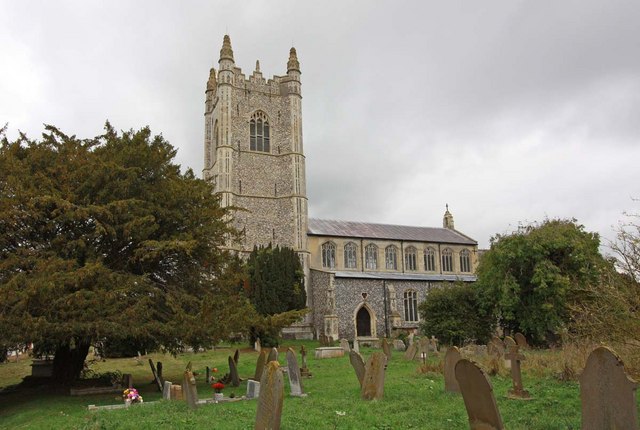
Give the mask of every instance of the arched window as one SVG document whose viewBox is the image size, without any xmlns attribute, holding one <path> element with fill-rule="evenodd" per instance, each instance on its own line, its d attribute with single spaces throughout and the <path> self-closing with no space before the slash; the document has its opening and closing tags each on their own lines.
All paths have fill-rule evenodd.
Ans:
<svg viewBox="0 0 640 430">
<path fill-rule="evenodd" d="M 394 245 L 390 245 L 385 248 L 385 255 L 386 269 L 391 270 L 397 270 L 397 249 Z"/>
<path fill-rule="evenodd" d="M 451 249 L 447 248 L 442 251 L 442 271 L 445 272 L 452 272 L 453 270 L 453 259 L 452 257 L 453 253 Z"/>
<path fill-rule="evenodd" d="M 417 268 L 416 248 L 412 246 L 405 248 L 405 269 L 410 271 L 414 271 L 418 269 Z"/>
<path fill-rule="evenodd" d="M 254 113 L 250 122 L 250 150 L 262 152 L 270 152 L 270 129 L 268 120 L 266 116 L 263 112 L 259 111 Z"/>
<path fill-rule="evenodd" d="M 336 249 L 335 245 L 331 242 L 327 242 L 322 245 L 322 261 L 323 267 L 328 268 L 335 268 L 335 259 Z"/>
<path fill-rule="evenodd" d="M 433 248 L 429 247 L 425 249 L 424 254 L 424 263 L 425 271 L 434 271 L 436 270 L 435 265 L 435 251 Z"/>
<path fill-rule="evenodd" d="M 417 297 L 417 292 L 412 290 L 404 291 L 404 320 L 408 322 L 418 322 Z"/>
<path fill-rule="evenodd" d="M 470 255 L 469 251 L 465 249 L 461 251 L 459 256 L 460 260 L 460 271 L 463 272 L 471 272 Z"/>
<path fill-rule="evenodd" d="M 367 269 L 377 270 L 377 259 L 378 249 L 375 244 L 370 244 L 365 247 L 365 264 Z"/>
<path fill-rule="evenodd" d="M 355 243 L 349 241 L 344 247 L 344 264 L 345 268 L 353 269 L 357 268 L 357 247 Z"/>
</svg>

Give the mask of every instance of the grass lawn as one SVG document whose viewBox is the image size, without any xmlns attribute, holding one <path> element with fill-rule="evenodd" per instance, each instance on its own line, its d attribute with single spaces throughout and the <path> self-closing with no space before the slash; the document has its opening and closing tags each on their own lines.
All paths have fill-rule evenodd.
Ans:
<svg viewBox="0 0 640 430">
<path fill-rule="evenodd" d="M 309 350 L 307 362 L 314 377 L 302 380 L 307 398 L 288 397 L 288 381 L 285 375 L 285 397 L 282 419 L 282 429 L 464 429 L 469 427 L 462 396 L 444 393 L 444 380 L 440 372 L 422 373 L 418 362 L 405 362 L 401 352 L 395 352 L 386 372 L 385 393 L 383 401 L 364 401 L 360 399 L 359 384 L 347 357 L 317 360 L 313 356 L 313 349 L 318 343 L 309 341 L 287 343 L 280 350 L 280 364 L 285 365 L 285 348 L 292 345 L 297 352 L 301 343 Z M 253 429 L 257 400 L 205 405 L 194 411 L 189 410 L 183 402 L 165 402 L 137 405 L 125 410 L 87 411 L 88 404 L 103 405 L 121 403 L 118 394 L 72 397 L 42 389 L 28 388 L 0 395 L 0 428 L 25 429 Z M 531 393 L 533 400 L 523 401 L 506 399 L 507 390 L 511 387 L 511 378 L 498 376 L 491 378 L 499 409 L 507 429 L 579 429 L 581 420 L 579 385 L 575 382 L 560 382 L 550 376 L 534 376 L 528 371 L 526 360 L 523 364 L 524 387 Z M 233 354 L 233 348 L 223 348 L 203 353 L 187 353 L 176 356 L 153 354 L 145 357 L 141 366 L 132 358 L 107 360 L 91 367 L 97 372 L 114 371 L 133 374 L 134 385 L 143 395 L 145 402 L 159 400 L 161 395 L 149 381 L 153 378 L 146 359 L 163 361 L 165 379 L 179 384 L 185 366 L 190 360 L 197 375 L 199 398 L 212 398 L 213 390 L 204 383 L 205 366 L 218 367 L 219 375 L 228 371 L 227 357 Z M 30 360 L 22 360 L 18 363 L 0 364 L 0 387 L 15 384 L 30 373 Z M 238 365 L 241 378 L 253 376 L 258 353 L 242 348 Z M 246 390 L 246 381 L 238 388 L 225 387 L 224 394 L 242 396 Z M 432 356 L 429 367 L 438 368 L 438 359 Z M 373 351 L 363 348 L 361 352 L 365 360 Z M 550 352 L 532 352 L 529 354 L 554 354 Z"/>
</svg>

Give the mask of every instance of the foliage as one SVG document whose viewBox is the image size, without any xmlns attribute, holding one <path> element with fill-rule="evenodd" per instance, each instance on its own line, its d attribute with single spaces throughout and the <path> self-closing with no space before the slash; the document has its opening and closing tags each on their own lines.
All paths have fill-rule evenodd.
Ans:
<svg viewBox="0 0 640 430">
<path fill-rule="evenodd" d="M 38 353 L 54 353 L 54 374 L 59 380 L 70 381 L 79 375 L 90 344 L 97 341 L 135 339 L 156 342 L 171 351 L 178 351 L 186 345 L 200 346 L 215 343 L 233 331 L 241 330 L 250 306 L 239 290 L 238 265 L 221 247 L 227 238 L 236 234 L 225 220 L 227 209 L 221 208 L 210 183 L 196 178 L 191 170 L 181 173 L 180 166 L 172 162 L 177 151 L 159 135 L 153 137 L 149 128 L 119 133 L 107 122 L 104 135 L 84 140 L 69 136 L 52 126 L 47 126 L 41 140 L 30 140 L 23 134 L 13 143 L 0 134 L 0 343 L 15 344 L 33 342 Z M 236 307 L 232 316 L 225 308 L 231 303 Z"/>
<path fill-rule="evenodd" d="M 583 300 L 581 293 L 585 286 L 595 285 L 599 282 L 601 270 L 608 264 L 599 252 L 599 238 L 597 234 L 588 232 L 574 220 L 563 220 L 557 219 L 521 227 L 510 235 L 498 235 L 491 240 L 491 248 L 482 258 L 477 270 L 478 280 L 475 285 L 478 291 L 479 303 L 484 311 L 493 315 L 502 327 L 513 332 L 520 331 L 536 343 L 549 342 L 570 321 L 570 306 Z"/>
<path fill-rule="evenodd" d="M 456 345 L 461 345 L 467 341 L 474 340 L 483 344 L 490 338 L 493 327 L 492 320 L 481 314 L 478 310 L 477 298 L 472 284 L 456 283 L 451 285 L 431 290 L 425 301 L 419 304 L 419 308 L 421 319 L 421 331 L 428 335 L 435 335 L 443 344 Z"/>
</svg>

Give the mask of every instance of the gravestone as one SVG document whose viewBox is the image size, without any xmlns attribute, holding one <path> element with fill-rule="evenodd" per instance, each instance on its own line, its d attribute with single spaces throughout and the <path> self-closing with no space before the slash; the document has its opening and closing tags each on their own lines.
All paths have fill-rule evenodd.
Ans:
<svg viewBox="0 0 640 430">
<path fill-rule="evenodd" d="M 301 354 L 301 362 L 302 366 L 300 372 L 301 372 L 301 376 L 306 377 L 308 378 L 312 376 L 312 375 L 307 366 L 306 355 L 306 350 L 302 344 L 301 346 L 300 352 Z"/>
<path fill-rule="evenodd" d="M 260 388 L 260 381 L 248 380 L 247 383 L 247 387 L 246 398 L 249 399 L 259 398 Z"/>
<path fill-rule="evenodd" d="M 159 377 L 155 366 L 152 360 L 149 357 L 148 361 L 152 371 L 155 383 L 161 393 L 163 390 L 163 386 L 162 382 Z"/>
<path fill-rule="evenodd" d="M 239 351 L 240 350 L 236 349 L 233 357 L 233 361 L 234 361 L 237 367 L 239 360 Z"/>
<path fill-rule="evenodd" d="M 264 350 L 259 353 L 256 365 L 256 367 L 253 380 L 260 381 L 261 378 L 263 373 L 267 358 L 267 354 Z"/>
<path fill-rule="evenodd" d="M 528 349 L 529 346 L 525 336 L 521 333 L 519 332 L 514 335 L 514 339 L 521 350 Z"/>
<path fill-rule="evenodd" d="M 258 400 L 258 404 L 254 429 L 257 430 L 279 430 L 283 405 L 284 389 L 283 375 L 278 362 L 272 359 L 266 366 L 260 382 L 260 394 Z"/>
<path fill-rule="evenodd" d="M 504 341 L 505 348 L 506 352 L 509 352 L 510 348 L 517 346 L 517 342 L 510 336 L 505 336 Z"/>
<path fill-rule="evenodd" d="M 464 401 L 468 417 L 471 430 L 503 430 L 504 428 L 500 414 L 498 410 L 492 387 L 486 374 L 474 363 L 466 359 L 460 359 L 455 367 L 455 375 L 459 385 Z"/>
<path fill-rule="evenodd" d="M 627 375 L 624 368 L 624 364 L 617 354 L 607 347 L 598 347 L 592 351 L 588 358 L 584 369 L 579 378 L 580 384 L 580 394 L 582 406 L 582 430 L 611 429 L 638 429 L 637 405 L 635 392 L 638 384 Z"/>
<path fill-rule="evenodd" d="M 235 361 L 230 355 L 228 358 L 228 362 L 230 371 L 229 374 L 231 386 L 236 387 L 240 386 L 240 379 L 238 373 L 237 366 Z"/>
<path fill-rule="evenodd" d="M 329 343 L 328 336 L 324 334 L 322 334 L 319 336 L 319 340 L 320 346 L 329 346 Z"/>
<path fill-rule="evenodd" d="M 162 362 L 158 361 L 156 366 L 157 368 L 157 377 L 160 381 L 162 383 L 164 382 L 163 373 L 163 366 Z"/>
<path fill-rule="evenodd" d="M 190 408 L 195 409 L 198 407 L 198 397 L 195 378 L 193 374 L 190 370 L 184 372 L 182 387 L 182 392 L 185 399 L 187 403 Z"/>
<path fill-rule="evenodd" d="M 205 380 L 207 384 L 210 384 L 211 382 L 211 370 L 209 366 L 206 366 L 205 375 Z"/>
<path fill-rule="evenodd" d="M 356 374 L 359 383 L 361 388 L 363 384 L 365 373 L 365 364 L 363 359 L 361 355 L 353 349 L 350 353 L 350 362 Z"/>
<path fill-rule="evenodd" d="M 172 383 L 169 381 L 165 381 L 163 387 L 163 399 L 166 400 L 171 400 L 171 391 Z"/>
<path fill-rule="evenodd" d="M 428 357 L 429 347 L 430 342 L 428 338 L 424 337 L 419 340 L 419 359 L 421 359 L 425 364 Z"/>
<path fill-rule="evenodd" d="M 404 359 L 407 360 L 413 360 L 415 357 L 417 353 L 417 346 L 415 343 L 411 343 L 407 349 L 404 355 Z"/>
<path fill-rule="evenodd" d="M 258 352 L 261 352 L 262 348 L 261 347 L 261 342 L 259 338 L 257 338 L 254 344 L 254 350 Z"/>
<path fill-rule="evenodd" d="M 383 338 L 381 344 L 382 342 L 382 348 L 383 352 L 387 358 L 387 362 L 389 362 L 391 359 L 391 354 L 392 354 L 390 346 L 386 338 Z"/>
<path fill-rule="evenodd" d="M 348 353 L 349 353 L 351 349 L 347 340 L 343 338 L 343 339 L 340 340 L 340 345 L 345 352 Z"/>
<path fill-rule="evenodd" d="M 133 379 L 132 374 L 124 374 L 122 375 L 123 381 L 123 386 L 128 388 L 132 388 L 133 386 Z"/>
<path fill-rule="evenodd" d="M 359 341 L 356 339 L 354 339 L 353 344 L 353 350 L 354 350 L 359 353 L 360 351 L 359 345 Z"/>
<path fill-rule="evenodd" d="M 183 400 L 182 387 L 181 385 L 176 384 L 172 384 L 171 387 L 170 394 L 170 398 L 173 400 Z"/>
<path fill-rule="evenodd" d="M 415 334 L 412 332 L 407 336 L 408 344 L 411 345 L 413 344 Z"/>
<path fill-rule="evenodd" d="M 365 400 L 379 400 L 383 399 L 384 391 L 385 367 L 387 359 L 385 354 L 380 352 L 374 352 L 365 365 L 365 372 L 361 390 L 361 397 Z"/>
<path fill-rule="evenodd" d="M 457 347 L 453 346 L 447 349 L 447 351 L 445 355 L 444 364 L 445 392 L 461 393 L 458 382 L 455 376 L 455 367 L 457 363 L 461 358 L 460 352 Z"/>
<path fill-rule="evenodd" d="M 504 357 L 510 361 L 511 376 L 513 383 L 513 388 L 508 393 L 508 398 L 519 399 L 529 399 L 530 397 L 529 393 L 523 388 L 521 372 L 521 361 L 525 360 L 525 356 L 519 353 L 519 349 L 517 345 L 510 347 L 509 351 Z"/>
<path fill-rule="evenodd" d="M 436 337 L 432 335 L 430 339 L 430 350 L 437 354 L 439 353 L 438 344 L 439 340 Z"/>
<path fill-rule="evenodd" d="M 278 352 L 277 348 L 273 347 L 269 352 L 267 359 L 267 363 L 273 361 L 278 361 Z"/>
<path fill-rule="evenodd" d="M 303 388 L 302 386 L 300 370 L 297 362 L 296 355 L 293 349 L 289 348 L 286 354 L 287 366 L 287 374 L 289 379 L 290 387 L 290 392 L 291 396 L 299 397 L 303 395 Z"/>
<path fill-rule="evenodd" d="M 394 342 L 394 348 L 396 351 L 400 351 L 404 352 L 406 348 L 406 346 L 404 342 L 400 339 L 395 339 Z"/>
</svg>

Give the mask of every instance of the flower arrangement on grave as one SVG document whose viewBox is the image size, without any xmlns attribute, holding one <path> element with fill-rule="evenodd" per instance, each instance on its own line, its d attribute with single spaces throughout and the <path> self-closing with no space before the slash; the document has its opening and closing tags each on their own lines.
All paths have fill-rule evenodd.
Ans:
<svg viewBox="0 0 640 430">
<path fill-rule="evenodd" d="M 215 393 L 221 393 L 222 389 L 226 388 L 225 387 L 225 385 L 221 382 L 217 382 L 213 384 L 210 386 L 214 389 Z"/>
<path fill-rule="evenodd" d="M 123 395 L 122 396 L 125 402 L 132 403 L 140 403 L 144 402 L 142 397 L 135 388 L 128 388 L 123 391 Z"/>
</svg>

